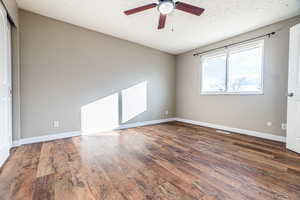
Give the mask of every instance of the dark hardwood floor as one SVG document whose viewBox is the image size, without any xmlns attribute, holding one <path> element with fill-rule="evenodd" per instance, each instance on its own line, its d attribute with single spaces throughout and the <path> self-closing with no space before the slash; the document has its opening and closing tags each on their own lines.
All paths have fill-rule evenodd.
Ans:
<svg viewBox="0 0 300 200">
<path fill-rule="evenodd" d="M 242 200 L 246 199 L 255 200 L 280 200 L 287 199 L 300 200 L 300 156 L 285 149 L 285 144 L 237 134 L 228 135 L 219 133 L 212 129 L 176 122 L 142 127 L 94 135 L 78 137 L 36 144 L 21 146 L 12 150 L 12 156 L 2 169 L 0 176 L 0 200 L 103 200 L 121 200 L 129 199 L 134 200 L 147 199 L 178 200 Z"/>
</svg>

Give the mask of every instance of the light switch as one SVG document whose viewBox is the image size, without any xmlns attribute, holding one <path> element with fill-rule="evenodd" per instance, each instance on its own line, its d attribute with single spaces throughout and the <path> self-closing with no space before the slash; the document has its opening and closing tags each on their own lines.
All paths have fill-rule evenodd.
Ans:
<svg viewBox="0 0 300 200">
<path fill-rule="evenodd" d="M 59 128 L 59 124 L 60 126 L 59 121 L 54 121 L 53 124 L 54 129 L 55 128 Z"/>
</svg>

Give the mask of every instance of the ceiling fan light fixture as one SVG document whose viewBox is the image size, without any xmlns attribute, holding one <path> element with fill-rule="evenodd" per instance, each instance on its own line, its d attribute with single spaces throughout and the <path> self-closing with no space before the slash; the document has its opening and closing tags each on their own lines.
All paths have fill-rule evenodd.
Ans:
<svg viewBox="0 0 300 200">
<path fill-rule="evenodd" d="M 164 0 L 166 1 L 161 1 L 158 6 L 158 9 L 161 14 L 165 15 L 169 14 L 174 10 L 175 6 L 174 2 L 171 0 Z"/>
</svg>

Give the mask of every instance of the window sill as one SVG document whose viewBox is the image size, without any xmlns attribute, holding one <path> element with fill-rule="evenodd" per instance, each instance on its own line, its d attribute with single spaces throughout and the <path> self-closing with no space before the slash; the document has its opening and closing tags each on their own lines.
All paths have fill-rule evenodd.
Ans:
<svg viewBox="0 0 300 200">
<path fill-rule="evenodd" d="M 260 92 L 201 92 L 200 95 L 208 96 L 209 95 L 264 95 L 264 92 L 262 91 Z"/>
</svg>

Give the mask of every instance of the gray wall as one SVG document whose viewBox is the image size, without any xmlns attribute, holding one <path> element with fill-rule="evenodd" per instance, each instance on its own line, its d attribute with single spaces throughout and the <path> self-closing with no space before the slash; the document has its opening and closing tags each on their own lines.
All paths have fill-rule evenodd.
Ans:
<svg viewBox="0 0 300 200">
<path fill-rule="evenodd" d="M 21 137 L 25 138 L 69 131 L 80 130 L 80 110 L 82 106 L 127 88 L 143 81 L 148 81 L 148 110 L 129 122 L 137 122 L 158 119 L 175 116 L 175 109 L 177 117 L 227 126 L 284 136 L 285 132 L 281 130 L 281 123 L 286 123 L 286 98 L 288 71 L 288 53 L 289 27 L 300 22 L 300 16 L 222 41 L 196 50 L 200 52 L 274 31 L 278 33 L 265 41 L 264 90 L 264 95 L 230 95 L 204 96 L 200 95 L 200 57 L 193 57 L 194 50 L 177 56 L 175 61 L 174 56 L 132 43 L 44 17 L 25 11 L 20 11 L 21 51 Z M 52 128 L 52 120 L 59 120 L 61 124 L 59 129 Z M 166 109 L 170 112 L 169 116 L 164 115 Z M 270 127 L 266 126 L 269 121 L 274 124 Z M 176 83 L 174 77 L 176 64 Z"/>
<path fill-rule="evenodd" d="M 128 122 L 135 122 L 160 119 L 174 116 L 175 108 L 175 60 L 174 56 L 126 41 L 61 22 L 22 10 L 20 15 L 21 71 L 21 122 L 22 138 L 26 138 L 69 131 L 80 130 L 80 107 L 144 81 L 148 81 L 148 89 L 147 93 L 148 107 L 147 111 Z M 54 130 L 51 123 L 54 119 L 60 121 L 60 128 Z M 165 115 L 165 110 L 169 110 L 169 116 Z"/>
<path fill-rule="evenodd" d="M 284 136 L 285 132 L 281 130 L 281 123 L 286 123 L 286 98 L 288 73 L 289 27 L 300 22 L 300 16 L 295 18 L 275 24 L 220 42 L 177 56 L 176 61 L 176 113 L 177 117 L 226 126 L 262 132 L 277 135 Z M 237 42 L 271 32 L 272 31 L 277 31 L 277 34 L 271 38 L 266 40 L 265 44 L 264 87 L 264 95 L 230 95 L 206 96 L 200 95 L 200 84 L 201 80 L 200 61 L 200 57 L 194 57 L 193 52 L 200 52 L 229 44 L 233 42 Z M 274 125 L 270 127 L 266 125 L 269 120 Z"/>
</svg>

